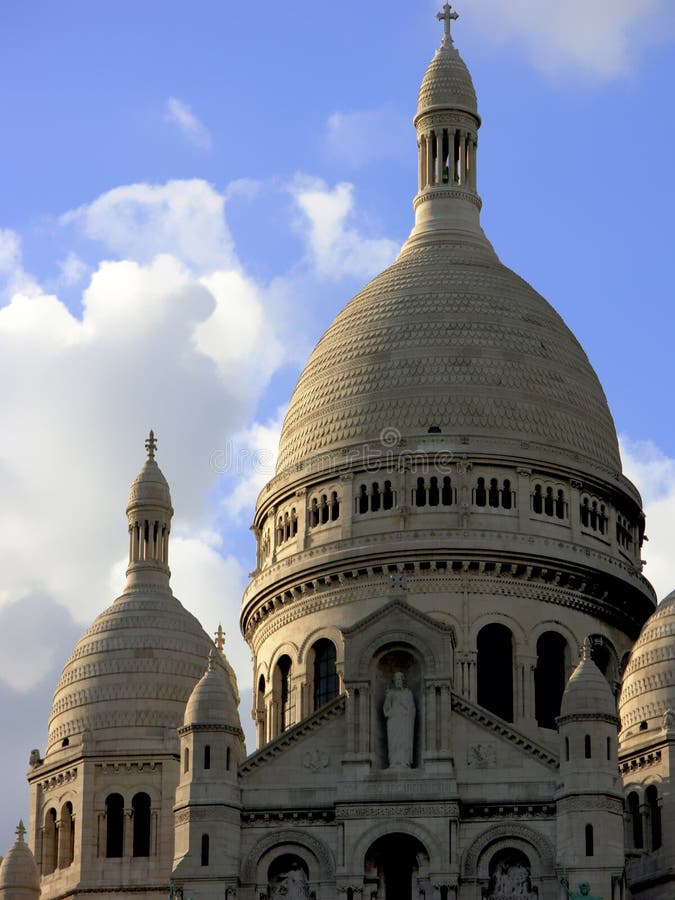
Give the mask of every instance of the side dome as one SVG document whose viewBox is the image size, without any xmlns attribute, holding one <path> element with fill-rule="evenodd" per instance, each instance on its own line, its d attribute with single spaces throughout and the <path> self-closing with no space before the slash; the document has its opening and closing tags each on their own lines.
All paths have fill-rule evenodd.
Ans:
<svg viewBox="0 0 675 900">
<path fill-rule="evenodd" d="M 186 706 L 183 722 L 184 727 L 199 725 L 230 725 L 242 730 L 238 710 L 238 693 L 234 673 L 225 660 L 216 658 L 216 651 L 212 648 L 209 654 L 208 668 L 193 690 Z"/>
<path fill-rule="evenodd" d="M 297 383 L 281 433 L 277 473 L 307 464 L 340 466 L 358 446 L 369 445 L 374 450 L 398 445 L 413 451 L 431 427 L 441 430 L 447 450 L 462 448 L 546 461 L 614 474 L 622 471 L 616 432 L 602 387 L 583 349 L 557 312 L 527 283 L 499 262 L 487 241 L 454 241 L 442 236 L 406 246 L 396 262 L 367 285 L 336 318 L 314 350 Z"/>
<path fill-rule="evenodd" d="M 65 666 L 55 691 L 49 722 L 48 753 L 87 733 L 94 733 L 98 746 L 108 741 L 118 744 L 126 739 L 138 746 L 145 742 L 162 741 L 168 728 L 171 740 L 182 723 L 186 703 L 196 683 L 203 673 L 204 661 L 213 643 L 198 621 L 174 596 L 135 591 L 121 596 L 97 618 L 79 641 Z"/>
<path fill-rule="evenodd" d="M 186 702 L 203 672 L 204 661 L 214 644 L 195 617 L 172 595 L 168 562 L 170 525 L 173 512 L 168 484 L 154 458 L 157 443 L 152 431 L 145 445 L 149 455 L 133 484 L 127 511 L 129 539 L 129 561 L 126 588 L 119 598 L 97 618 L 78 643 L 63 670 L 55 692 L 49 723 L 47 755 L 71 744 L 74 739 L 94 739 L 98 748 L 153 747 L 178 740 L 176 730 L 181 726 Z"/>
<path fill-rule="evenodd" d="M 663 601 L 646 623 L 632 650 L 625 670 L 620 696 L 619 707 L 622 729 L 620 736 L 621 741 L 651 732 L 651 736 L 662 727 L 669 711 L 675 711 L 675 590 Z"/>
<path fill-rule="evenodd" d="M 561 705 L 560 718 L 575 717 L 582 718 L 602 715 L 616 718 L 616 707 L 614 698 L 607 680 L 591 657 L 589 643 L 585 642 L 583 647 L 581 660 L 570 677 L 562 697 Z"/>
<path fill-rule="evenodd" d="M 25 828 L 21 821 L 16 831 L 17 837 L 15 842 L 4 857 L 0 866 L 0 898 L 6 898 L 6 900 L 18 900 L 18 898 L 38 898 L 40 894 L 40 879 L 36 863 L 32 852 L 24 840 Z"/>
</svg>

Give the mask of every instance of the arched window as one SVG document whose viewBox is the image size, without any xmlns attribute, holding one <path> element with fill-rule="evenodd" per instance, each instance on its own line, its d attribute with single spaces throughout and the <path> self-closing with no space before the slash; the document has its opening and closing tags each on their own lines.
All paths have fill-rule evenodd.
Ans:
<svg viewBox="0 0 675 900">
<path fill-rule="evenodd" d="M 477 481 L 477 485 L 474 492 L 474 501 L 476 506 L 485 507 L 487 500 L 487 493 L 485 485 L 485 478 L 479 477 Z"/>
<path fill-rule="evenodd" d="M 123 856 L 124 844 L 124 799 L 120 794 L 116 793 L 107 796 L 105 804 L 106 832 L 106 858 L 118 858 Z"/>
<path fill-rule="evenodd" d="M 650 850 L 655 851 L 661 847 L 662 843 L 662 835 L 661 812 L 658 800 L 658 793 L 655 785 L 651 785 L 646 789 L 645 796 L 646 805 L 647 803 L 651 843 Z"/>
<path fill-rule="evenodd" d="M 570 760 L 570 744 L 569 737 L 565 737 L 565 760 L 568 761 Z"/>
<path fill-rule="evenodd" d="M 58 845 L 57 814 L 55 809 L 51 808 L 46 812 L 43 836 L 42 875 L 48 875 L 55 871 L 58 863 Z"/>
<path fill-rule="evenodd" d="M 561 702 L 566 683 L 566 664 L 567 642 L 559 633 L 551 631 L 541 635 L 537 642 L 537 662 L 534 675 L 535 685 L 535 715 L 538 725 L 543 728 L 555 729 L 556 725 L 555 721 L 560 713 Z"/>
<path fill-rule="evenodd" d="M 230 771 L 231 761 L 231 749 L 229 745 L 226 748 L 226 770 Z"/>
<path fill-rule="evenodd" d="M 392 489 L 391 481 L 386 480 L 384 484 L 383 499 L 383 509 L 388 510 L 392 509 L 394 505 L 394 493 Z"/>
<path fill-rule="evenodd" d="M 490 479 L 490 485 L 488 493 L 488 497 L 489 507 L 498 508 L 500 504 L 500 493 L 497 478 Z"/>
<path fill-rule="evenodd" d="M 360 486 L 360 490 L 358 500 L 358 511 L 360 514 L 364 514 L 368 512 L 369 506 L 369 499 L 368 495 L 367 486 L 364 484 Z"/>
<path fill-rule="evenodd" d="M 188 747 L 184 748 L 183 761 L 184 762 L 183 769 L 184 773 L 189 772 L 190 764 L 190 752 Z"/>
<path fill-rule="evenodd" d="M 591 736 L 587 734 L 584 738 L 584 754 L 586 759 L 592 759 L 592 753 Z"/>
<path fill-rule="evenodd" d="M 588 858 L 594 856 L 594 838 L 593 827 L 590 823 L 585 826 L 585 854 Z"/>
<path fill-rule="evenodd" d="M 135 795 L 132 799 L 133 841 L 133 857 L 146 857 L 150 856 L 151 801 L 147 793 L 142 792 Z"/>
<path fill-rule="evenodd" d="M 340 505 L 338 496 L 337 492 L 331 492 L 330 509 L 330 520 L 334 521 L 338 520 L 340 511 Z"/>
<path fill-rule="evenodd" d="M 377 482 L 372 484 L 371 499 L 371 511 L 376 512 L 380 510 L 381 502 L 381 497 L 379 485 Z"/>
<path fill-rule="evenodd" d="M 265 744 L 267 739 L 266 732 L 266 720 L 265 697 L 266 684 L 264 676 L 260 675 L 258 682 L 256 711 L 257 715 L 258 737 L 257 735 L 259 749 Z"/>
<path fill-rule="evenodd" d="M 209 834 L 204 834 L 201 838 L 201 866 L 205 867 L 209 865 Z"/>
<path fill-rule="evenodd" d="M 280 718 L 279 721 L 280 733 L 286 730 L 295 722 L 295 711 L 294 692 L 292 688 L 292 663 L 290 657 L 283 655 L 276 665 L 278 697 Z"/>
<path fill-rule="evenodd" d="M 450 476 L 445 476 L 443 480 L 442 495 L 441 499 L 444 506 L 448 506 L 452 505 L 453 500 L 452 489 L 452 484 Z"/>
<path fill-rule="evenodd" d="M 534 513 L 541 514 L 543 511 L 543 503 L 542 488 L 541 484 L 536 484 L 534 488 L 534 492 L 532 496 L 532 508 Z"/>
<path fill-rule="evenodd" d="M 204 770 L 209 770 L 211 767 L 211 747 L 207 743 L 204 747 L 204 759 L 203 766 Z"/>
<path fill-rule="evenodd" d="M 640 801 L 637 792 L 632 791 L 627 798 L 627 811 L 629 822 L 632 841 L 632 845 L 634 849 L 642 849 L 644 845 L 644 840 L 642 823 L 642 819 L 640 811 Z"/>
<path fill-rule="evenodd" d="M 74 829 L 73 808 L 71 802 L 67 802 L 62 806 L 61 813 L 61 818 L 59 831 L 58 862 L 59 868 L 67 868 L 72 864 L 74 856 Z"/>
<path fill-rule="evenodd" d="M 336 669 L 336 649 L 331 640 L 321 639 L 314 644 L 313 681 L 313 708 L 315 711 L 338 696 L 339 681 Z"/>
<path fill-rule="evenodd" d="M 426 490 L 424 478 L 421 477 L 417 479 L 417 486 L 415 490 L 415 505 L 418 507 L 422 507 L 426 506 L 427 498 L 426 494 Z"/>
<path fill-rule="evenodd" d="M 429 505 L 434 507 L 439 505 L 440 499 L 440 493 L 438 483 L 438 479 L 435 477 L 430 477 L 430 484 L 428 498 Z"/>
<path fill-rule="evenodd" d="M 507 721 L 513 721 L 513 645 L 511 632 L 505 625 L 494 623 L 483 627 L 477 637 L 477 698 L 480 705 Z"/>
</svg>

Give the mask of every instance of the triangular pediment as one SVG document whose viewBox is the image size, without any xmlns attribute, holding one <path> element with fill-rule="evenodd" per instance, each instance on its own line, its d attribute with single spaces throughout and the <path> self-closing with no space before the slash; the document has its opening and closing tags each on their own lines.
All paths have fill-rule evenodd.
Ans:
<svg viewBox="0 0 675 900">
<path fill-rule="evenodd" d="M 388 627 L 399 627 L 405 624 L 406 620 L 413 622 L 417 627 L 422 626 L 445 636 L 449 636 L 454 646 L 455 640 L 454 629 L 449 625 L 441 622 L 414 607 L 401 594 L 395 596 L 372 612 L 351 626 L 343 629 L 345 636 L 352 637 L 366 631 L 370 631 L 377 623 L 384 623 Z"/>
</svg>

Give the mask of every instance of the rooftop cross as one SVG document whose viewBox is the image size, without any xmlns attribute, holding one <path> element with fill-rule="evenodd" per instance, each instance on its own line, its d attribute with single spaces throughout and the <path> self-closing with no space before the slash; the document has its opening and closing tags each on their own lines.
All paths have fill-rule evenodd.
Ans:
<svg viewBox="0 0 675 900">
<path fill-rule="evenodd" d="M 149 459 L 154 459 L 156 448 L 157 450 L 157 441 L 155 438 L 153 430 L 150 430 L 148 439 L 146 439 L 145 443 L 145 447 L 147 451 Z"/>
<path fill-rule="evenodd" d="M 24 842 L 24 836 L 26 832 L 26 829 L 22 820 L 20 820 L 15 832 L 20 842 Z"/>
<path fill-rule="evenodd" d="M 450 4 L 446 2 L 444 5 L 443 10 L 437 14 L 437 19 L 444 22 L 444 36 L 442 44 L 443 46 L 452 45 L 451 22 L 456 20 L 459 18 L 459 14 L 453 10 Z"/>
</svg>

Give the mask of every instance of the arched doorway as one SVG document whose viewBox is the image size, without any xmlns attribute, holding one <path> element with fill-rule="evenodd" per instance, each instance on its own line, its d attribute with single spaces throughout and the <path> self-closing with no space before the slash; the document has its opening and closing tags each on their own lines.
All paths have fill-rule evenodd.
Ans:
<svg viewBox="0 0 675 900">
<path fill-rule="evenodd" d="M 419 840 L 412 836 L 401 833 L 394 833 L 381 837 L 372 844 L 365 856 L 365 897 L 371 897 L 375 900 L 413 900 L 419 897 L 420 882 L 427 874 L 429 858 L 426 850 Z"/>
</svg>

